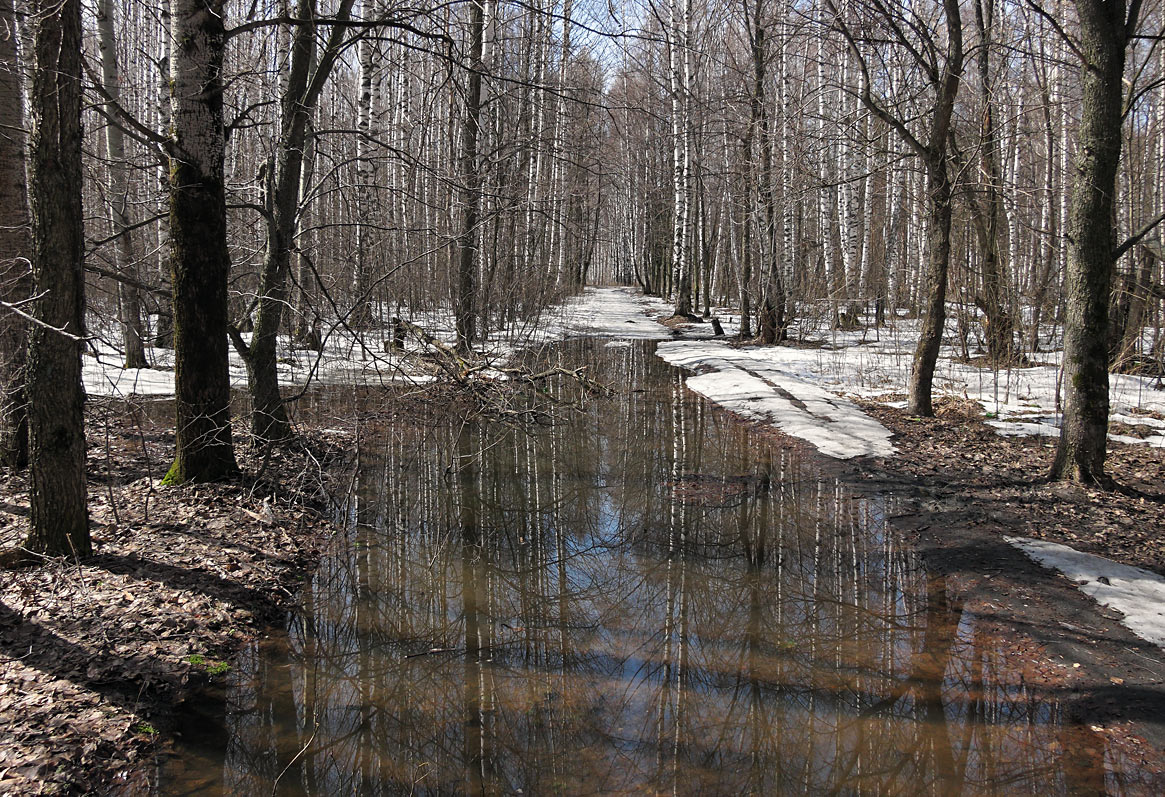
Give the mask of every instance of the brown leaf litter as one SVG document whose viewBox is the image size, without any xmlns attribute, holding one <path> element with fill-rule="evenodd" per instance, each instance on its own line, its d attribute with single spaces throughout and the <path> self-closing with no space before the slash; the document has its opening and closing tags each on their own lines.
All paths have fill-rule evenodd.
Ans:
<svg viewBox="0 0 1165 797">
<path fill-rule="evenodd" d="M 343 458 L 341 433 L 308 433 L 299 447 L 267 452 L 240 452 L 245 476 L 236 483 L 170 488 L 156 486 L 172 447 L 172 436 L 138 409 L 119 403 L 96 402 L 89 410 L 89 499 L 95 556 L 81 563 L 60 559 L 29 569 L 0 572 L 0 784 L 0 795 L 103 793 L 137 783 L 175 704 L 230 668 L 227 662 L 246 639 L 262 632 L 292 604 L 300 582 L 311 572 L 333 528 L 323 482 L 327 468 Z M 0 471 L 0 549 L 19 545 L 27 531 L 27 486 L 23 475 Z"/>
</svg>

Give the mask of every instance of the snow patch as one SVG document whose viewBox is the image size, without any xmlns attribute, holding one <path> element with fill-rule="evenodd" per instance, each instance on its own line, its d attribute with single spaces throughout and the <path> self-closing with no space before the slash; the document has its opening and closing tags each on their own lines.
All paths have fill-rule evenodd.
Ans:
<svg viewBox="0 0 1165 797">
<path fill-rule="evenodd" d="M 586 288 L 582 294 L 567 301 L 560 309 L 544 318 L 542 328 L 532 334 L 535 341 L 551 341 L 573 336 L 606 337 L 628 340 L 662 340 L 671 336 L 670 330 L 658 323 L 655 319 L 667 314 L 669 307 L 660 300 L 642 296 L 635 290 L 624 288 Z"/>
<path fill-rule="evenodd" d="M 1101 604 L 1123 614 L 1122 623 L 1139 637 L 1165 649 L 1165 578 L 1143 569 L 1121 564 L 1056 543 L 1034 539 L 1005 536 L 1005 540 L 1022 551 L 1039 564 L 1058 571 L 1076 584 L 1080 590 Z"/>
<path fill-rule="evenodd" d="M 823 454 L 841 459 L 863 456 L 892 456 L 891 433 L 850 401 L 771 365 L 765 358 L 745 349 L 735 349 L 723 343 L 710 341 L 673 341 L 659 344 L 655 353 L 671 364 L 702 373 L 687 379 L 686 384 L 689 389 L 742 416 L 771 423 L 785 433 L 811 443 Z"/>
</svg>

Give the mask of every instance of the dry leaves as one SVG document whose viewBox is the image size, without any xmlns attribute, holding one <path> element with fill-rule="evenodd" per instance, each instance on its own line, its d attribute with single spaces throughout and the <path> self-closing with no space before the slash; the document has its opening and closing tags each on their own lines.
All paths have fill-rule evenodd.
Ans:
<svg viewBox="0 0 1165 797">
<path fill-rule="evenodd" d="M 166 726 L 168 708 L 209 677 L 205 662 L 228 659 L 241 643 L 281 616 L 297 586 L 314 565 L 331 530 L 321 484 L 303 475 L 326 458 L 339 459 L 339 446 L 318 443 L 302 451 L 279 452 L 268 458 L 263 482 L 171 489 L 154 486 L 170 448 L 166 434 L 129 412 L 121 424 L 114 412 L 90 422 L 90 460 L 90 507 L 96 555 L 81 565 L 59 560 L 34 569 L 0 573 L 0 725 L 5 731 L 0 749 L 0 794 L 86 794 L 106 791 L 138 774 Z M 27 491 L 19 477 L 0 473 L 0 548 L 20 543 L 26 530 Z"/>
</svg>

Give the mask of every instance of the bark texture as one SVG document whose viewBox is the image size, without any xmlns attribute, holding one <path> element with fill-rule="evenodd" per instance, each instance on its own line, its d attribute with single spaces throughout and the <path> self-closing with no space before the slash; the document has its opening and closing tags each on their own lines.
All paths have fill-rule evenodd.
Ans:
<svg viewBox="0 0 1165 797">
<path fill-rule="evenodd" d="M 30 532 L 25 548 L 38 554 L 86 556 L 91 553 L 86 497 L 85 450 L 81 366 L 84 302 L 81 134 L 81 0 L 37 0 L 31 4 L 34 33 L 34 63 L 31 98 L 32 128 L 29 145 L 28 177 L 34 251 L 32 260 L 35 300 L 31 306 L 36 323 L 29 330 L 28 379 L 30 462 Z"/>
<path fill-rule="evenodd" d="M 230 267 L 227 240 L 223 161 L 225 142 L 221 75 L 224 49 L 225 0 L 174 0 L 172 7 L 171 91 L 173 136 L 170 146 L 170 230 L 174 333 L 176 412 L 176 454 L 165 483 L 221 481 L 238 473 L 231 432 L 228 357 L 228 320 L 227 285 Z"/>
<path fill-rule="evenodd" d="M 12 0 L 0 0 L 0 300 L 14 305 L 30 296 L 32 255 L 27 202 L 25 163 L 25 140 L 22 92 L 16 45 L 14 6 Z M 28 464 L 28 435 L 25 393 L 25 375 L 27 328 L 25 321 L 16 313 L 0 308 L 0 465 L 20 469 Z"/>
<path fill-rule="evenodd" d="M 478 144 L 482 97 L 482 77 L 484 37 L 484 0 L 472 0 L 469 13 L 470 50 L 468 64 L 470 70 L 467 81 L 460 157 L 461 195 L 461 215 L 460 230 L 455 243 L 456 287 L 454 300 L 457 347 L 463 351 L 470 349 L 477 338 L 478 316 L 476 299 L 478 254 L 478 226 L 481 206 L 482 178 L 478 154 Z"/>
<path fill-rule="evenodd" d="M 1063 375 L 1064 409 L 1059 445 L 1050 477 L 1090 484 L 1106 484 L 1109 478 L 1104 474 L 1109 406 L 1108 355 L 1108 311 L 1114 259 L 1113 214 L 1121 146 L 1123 87 L 1126 45 L 1136 25 L 1138 2 L 1126 13 L 1125 0 L 1076 0 L 1080 28 L 1082 99 L 1070 209 L 1067 218 L 1067 261 Z"/>
<path fill-rule="evenodd" d="M 288 297 L 288 280 L 297 222 L 297 215 L 308 125 L 324 84 L 339 52 L 344 25 L 335 25 L 322 58 L 314 70 L 317 30 L 314 24 L 297 25 L 291 43 L 290 66 L 282 99 L 281 132 L 274 158 L 274 170 L 267 225 L 267 249 L 260 277 L 258 305 L 252 339 L 248 347 L 236 336 L 236 345 L 242 353 L 248 370 L 248 379 L 252 400 L 251 432 L 256 441 L 276 441 L 290 438 L 292 431 L 278 385 L 276 343 Z M 315 19 L 316 0 L 298 0 L 295 17 L 306 20 Z M 349 17 L 354 0 L 343 0 L 335 16 L 342 21 Z"/>
</svg>

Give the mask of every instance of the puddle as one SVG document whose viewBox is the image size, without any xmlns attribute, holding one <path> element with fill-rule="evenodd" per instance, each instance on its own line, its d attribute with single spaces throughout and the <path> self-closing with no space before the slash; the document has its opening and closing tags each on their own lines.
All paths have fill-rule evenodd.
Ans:
<svg viewBox="0 0 1165 797">
<path fill-rule="evenodd" d="M 563 345 L 563 357 L 592 361 L 592 377 L 620 389 L 614 399 L 584 401 L 532 433 L 451 418 L 381 421 L 367 426 L 343 533 L 306 592 L 304 610 L 278 637 L 245 650 L 231 676 L 224 717 L 190 724 L 160 783 L 165 794 L 502 794 L 1051 793 L 1127 791 L 1123 767 L 1100 736 L 1063 723 L 1055 693 L 1027 685 L 1004 639 L 960 603 L 955 590 L 885 525 L 889 499 L 851 497 L 820 458 L 804 459 L 764 441 L 682 387 L 683 374 L 651 355 L 652 342 L 616 348 L 585 341 Z"/>
</svg>

